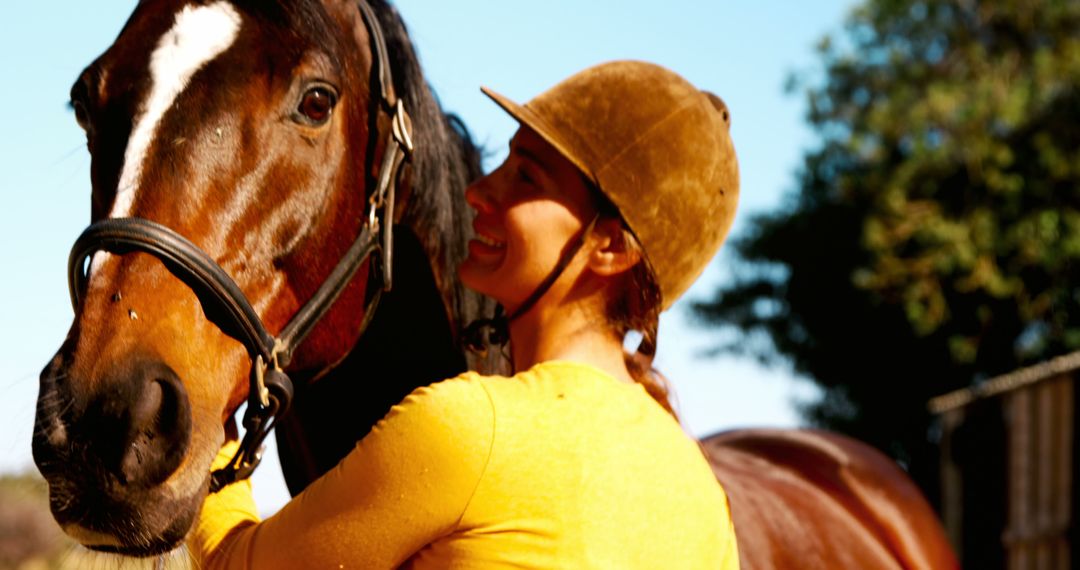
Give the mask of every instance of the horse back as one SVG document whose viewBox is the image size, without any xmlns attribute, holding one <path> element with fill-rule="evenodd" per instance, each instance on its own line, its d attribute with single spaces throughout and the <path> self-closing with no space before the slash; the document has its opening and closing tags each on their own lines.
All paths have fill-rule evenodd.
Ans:
<svg viewBox="0 0 1080 570">
<path fill-rule="evenodd" d="M 791 568 L 943 570 L 959 568 L 936 514 L 907 475 L 890 459 L 868 445 L 843 436 L 816 430 L 745 429 L 722 433 L 705 438 L 701 443 L 715 474 L 728 494 L 740 550 L 741 565 L 744 570 L 785 569 Z"/>
</svg>

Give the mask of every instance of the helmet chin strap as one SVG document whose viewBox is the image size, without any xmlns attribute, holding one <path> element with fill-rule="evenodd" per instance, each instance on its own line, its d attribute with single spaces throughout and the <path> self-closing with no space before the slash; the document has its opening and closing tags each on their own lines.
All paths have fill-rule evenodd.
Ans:
<svg viewBox="0 0 1080 570">
<path fill-rule="evenodd" d="M 491 346 L 504 347 L 510 339 L 509 324 L 532 309 L 562 274 L 583 245 L 586 238 L 595 226 L 600 217 L 599 212 L 567 245 L 553 269 L 522 304 L 518 306 L 510 315 L 506 315 L 504 307 L 500 304 L 496 306 L 494 315 L 490 318 L 483 318 L 475 320 L 464 328 L 461 337 L 463 345 L 469 350 L 483 356 Z"/>
</svg>

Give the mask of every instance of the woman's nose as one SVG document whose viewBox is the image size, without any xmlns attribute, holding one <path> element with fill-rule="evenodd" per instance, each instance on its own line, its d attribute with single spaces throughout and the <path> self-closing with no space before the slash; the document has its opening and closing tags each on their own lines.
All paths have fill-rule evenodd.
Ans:
<svg viewBox="0 0 1080 570">
<path fill-rule="evenodd" d="M 489 214 L 494 211 L 495 205 L 490 192 L 490 174 L 477 180 L 467 187 L 465 191 L 465 199 L 468 204 L 479 213 L 484 214 Z"/>
</svg>

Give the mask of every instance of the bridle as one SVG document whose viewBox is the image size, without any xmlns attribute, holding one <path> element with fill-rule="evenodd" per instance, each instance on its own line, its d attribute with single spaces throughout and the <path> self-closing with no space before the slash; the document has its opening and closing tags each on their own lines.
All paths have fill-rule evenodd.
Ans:
<svg viewBox="0 0 1080 570">
<path fill-rule="evenodd" d="M 370 195 L 367 219 L 356 239 L 317 291 L 298 311 L 277 336 L 270 334 L 259 316 L 234 280 L 207 254 L 186 238 L 167 227 L 147 219 L 134 217 L 102 220 L 87 227 L 73 245 L 68 264 L 69 289 L 73 306 L 77 311 L 89 278 L 88 257 L 99 251 L 120 254 L 139 252 L 155 255 L 176 276 L 196 293 L 208 318 L 229 335 L 243 343 L 252 362 L 247 407 L 242 422 L 246 431 L 238 451 L 228 465 L 210 473 L 210 492 L 215 492 L 235 481 L 249 477 L 261 460 L 263 443 L 279 417 L 288 409 L 293 393 L 292 382 L 284 371 L 297 348 L 330 308 L 365 261 L 376 252 L 380 253 L 382 283 L 368 303 L 361 326 L 361 334 L 367 326 L 383 291 L 389 291 L 392 285 L 392 248 L 395 190 L 401 176 L 402 165 L 410 159 L 412 151 L 411 122 L 401 99 L 396 96 L 384 33 L 373 10 L 366 0 L 357 1 L 370 38 L 379 89 L 378 108 L 392 116 L 392 127 L 387 135 L 375 189 Z"/>
</svg>

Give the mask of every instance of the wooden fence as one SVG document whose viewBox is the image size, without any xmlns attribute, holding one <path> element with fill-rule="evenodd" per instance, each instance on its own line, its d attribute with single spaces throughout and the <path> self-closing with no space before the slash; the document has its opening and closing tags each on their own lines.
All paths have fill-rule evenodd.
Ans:
<svg viewBox="0 0 1080 570">
<path fill-rule="evenodd" d="M 1078 469 L 1076 409 L 1077 401 L 1076 377 L 1080 377 L 1080 351 L 985 382 L 974 388 L 959 391 L 934 399 L 929 407 L 942 418 L 942 502 L 944 522 L 964 567 L 982 570 L 1065 570 L 1080 566 L 1080 559 L 1076 559 L 1078 511 L 1076 494 L 1072 491 Z"/>
</svg>

